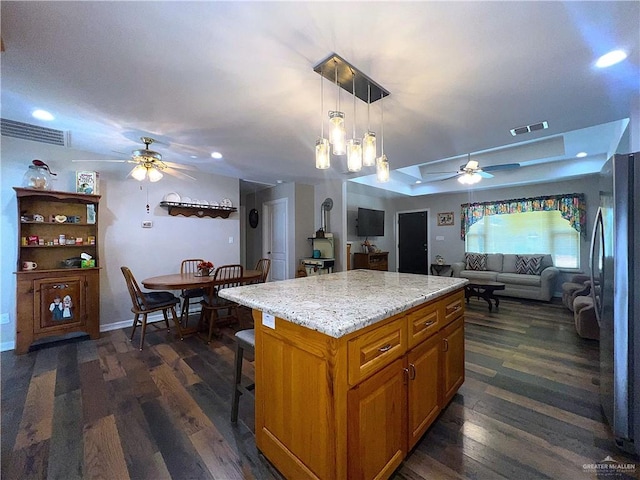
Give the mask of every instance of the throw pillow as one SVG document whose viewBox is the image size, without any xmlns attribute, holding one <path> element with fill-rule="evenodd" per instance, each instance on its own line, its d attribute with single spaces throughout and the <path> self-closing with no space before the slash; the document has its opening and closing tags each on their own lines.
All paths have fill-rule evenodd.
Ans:
<svg viewBox="0 0 640 480">
<path fill-rule="evenodd" d="M 466 270 L 470 270 L 487 271 L 487 254 L 473 253 L 465 253 L 466 265 Z"/>
<path fill-rule="evenodd" d="M 517 274 L 541 275 L 541 267 L 543 256 L 526 256 L 516 255 L 516 259 L 515 264 Z"/>
</svg>

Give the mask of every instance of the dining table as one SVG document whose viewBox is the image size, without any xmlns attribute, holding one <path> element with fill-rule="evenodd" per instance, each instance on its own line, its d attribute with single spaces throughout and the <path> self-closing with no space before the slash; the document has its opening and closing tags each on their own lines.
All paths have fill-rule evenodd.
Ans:
<svg viewBox="0 0 640 480">
<path fill-rule="evenodd" d="M 149 290 L 182 290 L 202 288 L 208 291 L 209 297 L 213 296 L 213 291 L 216 286 L 229 280 L 216 279 L 213 273 L 210 275 L 201 275 L 197 273 L 175 273 L 156 276 L 142 280 L 142 285 Z M 242 284 L 247 284 L 259 281 L 263 271 L 251 269 L 245 269 L 240 280 Z M 197 327 L 181 329 L 182 336 L 197 332 Z"/>
</svg>

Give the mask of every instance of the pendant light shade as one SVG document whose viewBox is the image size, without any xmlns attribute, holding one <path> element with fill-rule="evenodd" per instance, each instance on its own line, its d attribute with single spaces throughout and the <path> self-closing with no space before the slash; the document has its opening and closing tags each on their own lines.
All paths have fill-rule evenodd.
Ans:
<svg viewBox="0 0 640 480">
<path fill-rule="evenodd" d="M 352 71 L 353 104 L 353 137 L 347 142 L 347 167 L 349 172 L 359 172 L 362 168 L 362 143 L 360 139 L 356 138 L 356 106 L 355 83 L 355 73 Z"/>
<path fill-rule="evenodd" d="M 374 166 L 375 164 L 377 154 L 376 139 L 376 133 L 369 131 L 364 135 L 363 142 L 363 166 Z"/>
<path fill-rule="evenodd" d="M 390 177 L 389 163 L 385 154 L 384 153 L 377 159 L 376 168 L 376 173 L 377 181 L 383 183 L 389 181 Z"/>
<path fill-rule="evenodd" d="M 377 154 L 376 135 L 370 128 L 370 115 L 371 93 L 371 86 L 369 82 L 367 85 L 368 89 L 367 96 L 367 131 L 364 136 L 362 141 L 363 155 L 363 166 L 375 166 Z"/>
<path fill-rule="evenodd" d="M 131 176 L 135 179 L 139 181 L 143 181 L 146 177 L 147 173 L 147 169 L 144 166 L 140 164 L 135 167 L 131 172 Z"/>
<path fill-rule="evenodd" d="M 152 167 L 148 169 L 147 173 L 148 179 L 149 177 L 150 182 L 156 182 L 163 178 L 163 174 L 157 169 Z"/>
<path fill-rule="evenodd" d="M 321 125 L 321 136 L 316 140 L 315 151 L 316 169 L 326 169 L 330 168 L 330 145 L 328 140 L 324 136 L 324 106 L 323 83 L 323 76 L 321 73 L 321 107 L 320 111 Z"/>
<path fill-rule="evenodd" d="M 317 169 L 328 169 L 330 166 L 330 146 L 328 140 L 324 138 L 318 138 L 316 142 L 315 150 L 316 166 Z"/>
<path fill-rule="evenodd" d="M 381 156 L 377 159 L 376 164 L 376 171 L 377 181 L 383 183 L 389 181 L 390 176 L 388 159 L 384 153 L 384 116 L 383 97 L 381 100 Z"/>
<path fill-rule="evenodd" d="M 346 132 L 344 124 L 344 120 L 345 116 L 343 112 L 337 111 L 330 111 L 329 116 L 331 124 L 330 137 L 330 143 L 331 143 L 334 155 L 344 155 L 346 152 Z"/>
</svg>

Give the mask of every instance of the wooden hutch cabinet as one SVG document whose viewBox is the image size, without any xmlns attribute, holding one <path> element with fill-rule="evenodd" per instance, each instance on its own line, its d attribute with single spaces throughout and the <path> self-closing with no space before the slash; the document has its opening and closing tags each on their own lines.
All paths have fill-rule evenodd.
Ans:
<svg viewBox="0 0 640 480">
<path fill-rule="evenodd" d="M 85 332 L 93 339 L 99 338 L 99 289 L 98 210 L 100 196 L 14 187 L 17 196 L 18 218 L 18 231 L 16 344 L 15 351 L 19 354 L 26 353 L 34 342 L 49 337 L 60 337 L 75 332 Z M 91 260 L 82 262 L 81 253 L 91 255 Z"/>
</svg>

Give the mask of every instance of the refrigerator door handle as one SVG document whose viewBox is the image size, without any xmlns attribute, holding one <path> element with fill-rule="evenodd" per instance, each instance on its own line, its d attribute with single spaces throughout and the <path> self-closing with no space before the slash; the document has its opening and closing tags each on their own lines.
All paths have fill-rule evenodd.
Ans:
<svg viewBox="0 0 640 480">
<path fill-rule="evenodd" d="M 594 304 L 594 310 L 598 324 L 601 326 L 601 308 L 602 302 L 600 296 L 604 291 L 603 285 L 598 286 L 595 282 L 594 272 L 598 261 L 602 264 L 604 269 L 604 233 L 603 214 L 602 207 L 598 207 L 594 223 L 590 248 L 590 268 L 591 294 Z M 596 247 L 597 243 L 596 240 L 599 232 L 600 236 L 600 256 L 597 256 Z M 599 295 L 595 294 L 598 290 Z"/>
</svg>

